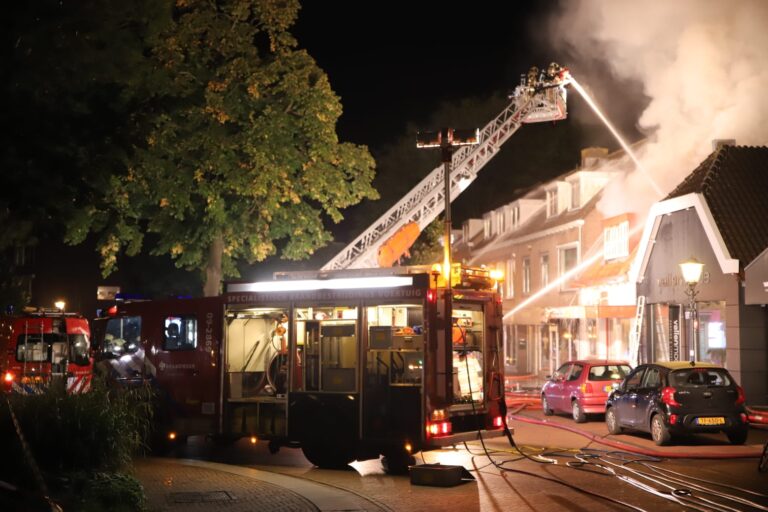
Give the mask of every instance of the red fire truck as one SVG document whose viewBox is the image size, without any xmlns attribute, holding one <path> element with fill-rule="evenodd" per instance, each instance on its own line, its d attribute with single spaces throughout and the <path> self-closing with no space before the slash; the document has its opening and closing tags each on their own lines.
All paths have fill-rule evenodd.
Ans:
<svg viewBox="0 0 768 512">
<path fill-rule="evenodd" d="M 245 436 L 268 440 L 273 451 L 282 445 L 300 446 L 308 459 L 319 467 L 337 467 L 383 454 L 392 472 L 405 469 L 414 451 L 503 434 L 503 368 L 500 345 L 502 305 L 493 280 L 485 269 L 455 269 L 450 305 L 439 273 L 425 267 L 396 268 L 282 274 L 271 282 L 229 283 L 221 297 L 122 303 L 113 308 L 111 316 L 96 321 L 94 331 L 102 361 L 117 380 L 129 384 L 151 379 L 162 398 L 162 410 L 158 411 L 159 428 L 173 440 L 201 434 L 233 439 Z"/>
<path fill-rule="evenodd" d="M 90 356 L 90 331 L 87 319 L 75 313 L 65 313 L 58 310 L 28 309 L 23 314 L 0 316 L 0 369 L 2 374 L 4 389 L 9 392 L 20 394 L 41 394 L 57 379 L 65 385 L 67 393 L 80 393 L 90 390 L 93 366 L 93 360 Z"/>
</svg>

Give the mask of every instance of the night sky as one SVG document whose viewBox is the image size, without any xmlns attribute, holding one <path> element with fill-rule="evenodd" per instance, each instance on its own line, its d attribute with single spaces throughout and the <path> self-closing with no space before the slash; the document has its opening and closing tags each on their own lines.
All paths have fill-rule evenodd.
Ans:
<svg viewBox="0 0 768 512">
<path fill-rule="evenodd" d="M 344 108 L 337 129 L 341 141 L 367 145 L 377 160 L 383 149 L 405 136 L 415 140 L 414 125 L 420 129 L 440 129 L 427 123 L 436 110 L 474 98 L 484 101 L 496 94 L 499 107 L 472 127 L 481 127 L 505 107 L 505 99 L 531 65 L 545 66 L 553 60 L 567 66 L 593 89 L 598 100 L 609 101 L 608 115 L 621 130 L 635 140 L 639 137 L 634 127 L 645 100 L 636 85 L 616 83 L 606 63 L 579 63 L 549 45 L 546 20 L 558 4 L 550 0 L 467 4 L 431 2 L 352 2 L 305 0 L 293 31 L 301 48 L 305 48 L 326 73 Z M 569 98 L 569 119 L 555 125 L 532 125 L 521 128 L 452 208 L 455 229 L 461 222 L 514 199 L 514 191 L 569 171 L 578 163 L 578 147 L 601 144 L 615 150 L 618 146 L 573 92 Z M 82 246 L 38 252 L 39 265 L 56 264 L 56 258 L 75 261 L 92 269 L 93 283 L 72 278 L 58 284 L 59 276 L 47 281 L 46 292 L 52 296 L 65 295 L 80 311 L 89 311 L 96 284 L 123 284 L 123 292 L 140 293 L 157 286 L 156 278 L 148 282 L 148 274 L 163 275 L 163 290 L 183 289 L 184 272 L 173 268 L 167 258 L 138 258 L 132 263 L 124 259 L 119 272 L 104 280 L 98 277 L 96 253 Z M 243 279 L 270 278 L 272 271 L 319 267 L 371 223 L 360 211 L 388 209 L 402 196 L 399 191 L 377 202 L 347 209 L 342 224 L 330 227 L 337 241 L 310 261 L 296 263 L 276 260 L 241 269 Z M 430 163 L 409 174 L 414 182 L 401 184 L 404 193 L 439 163 L 438 153 L 424 157 Z M 623 97 L 620 104 L 609 98 Z M 44 302 L 52 299 L 47 296 L 38 298 Z M 79 270 L 67 276 L 82 275 Z"/>
<path fill-rule="evenodd" d="M 485 100 L 495 94 L 501 99 L 513 90 L 530 66 L 544 67 L 553 60 L 568 67 L 603 105 L 610 120 L 633 142 L 641 137 L 635 126 L 646 100 L 637 84 L 619 82 L 610 71 L 610 62 L 576 60 L 566 51 L 554 48 L 547 20 L 559 7 L 559 2 L 549 0 L 486 4 L 449 4 L 430 1 L 420 2 L 351 3 L 304 0 L 294 32 L 301 48 L 305 48 L 329 77 L 333 90 L 340 96 L 344 112 L 336 128 L 341 140 L 367 145 L 378 159 L 382 148 L 404 136 L 415 138 L 414 127 L 425 130 L 442 128 L 428 124 L 430 116 L 442 106 L 474 98 Z M 515 199 L 513 192 L 571 170 L 579 161 L 579 148 L 589 146 L 603 146 L 617 150 L 618 144 L 577 95 L 569 91 L 569 119 L 554 126 L 527 125 L 521 128 L 504 146 L 501 153 L 481 172 L 477 181 L 454 202 L 453 215 L 455 229 L 463 221 Z M 361 232 L 367 223 L 354 222 L 358 211 L 353 207 L 345 213 L 348 220 L 334 230 L 339 242 L 348 241 Z M 439 163 L 439 155 L 435 153 L 433 163 L 413 172 L 413 185 Z M 507 105 L 503 99 L 493 113 L 478 123 L 455 128 L 481 128 Z M 384 197 L 378 207 L 383 213 L 398 198 Z M 375 185 L 383 184 L 380 176 Z"/>
<path fill-rule="evenodd" d="M 553 58 L 548 50 L 536 42 L 536 25 L 555 3 L 547 1 L 521 1 L 509 6 L 501 3 L 479 10 L 443 2 L 325 2 L 318 0 L 304 0 L 294 32 L 301 46 L 309 52 L 328 75 L 333 89 L 341 98 L 345 110 L 337 129 L 341 139 L 371 146 L 390 141 L 404 130 L 407 121 L 421 123 L 443 101 L 454 101 L 471 96 L 510 91 L 519 81 L 519 77 L 533 64 L 545 65 Z"/>
</svg>

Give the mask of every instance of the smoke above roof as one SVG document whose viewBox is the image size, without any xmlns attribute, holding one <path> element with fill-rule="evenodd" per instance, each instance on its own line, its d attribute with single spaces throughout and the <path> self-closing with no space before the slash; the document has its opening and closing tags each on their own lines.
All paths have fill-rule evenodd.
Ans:
<svg viewBox="0 0 768 512">
<path fill-rule="evenodd" d="M 649 137 L 638 151 L 638 157 L 653 179 L 665 193 L 670 191 L 711 152 L 713 139 L 735 139 L 739 145 L 765 145 L 768 141 L 768 50 L 768 2 L 760 0 L 737 0 L 726 2 L 719 0 L 648 0 L 641 2 L 626 0 L 564 0 L 550 22 L 548 33 L 576 79 L 587 88 L 599 78 L 590 71 L 595 64 L 607 65 L 619 79 L 638 81 L 649 101 L 638 121 L 638 128 Z M 613 183 L 606 191 L 599 207 L 607 216 L 629 211 L 644 213 L 653 202 L 661 199 L 642 173 L 633 172 L 621 183 Z M 596 94 L 595 99 L 609 119 L 625 91 L 611 91 L 608 98 Z"/>
</svg>

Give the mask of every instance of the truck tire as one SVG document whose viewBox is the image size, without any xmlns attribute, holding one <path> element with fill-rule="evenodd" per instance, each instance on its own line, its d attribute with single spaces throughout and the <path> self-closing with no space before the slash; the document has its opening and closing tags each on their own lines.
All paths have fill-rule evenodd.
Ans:
<svg viewBox="0 0 768 512">
<path fill-rule="evenodd" d="M 301 443 L 302 451 L 307 460 L 315 466 L 324 469 L 344 469 L 348 468 L 348 464 L 354 460 L 354 450 L 347 447 L 325 441 L 317 440 L 308 440 Z"/>
</svg>

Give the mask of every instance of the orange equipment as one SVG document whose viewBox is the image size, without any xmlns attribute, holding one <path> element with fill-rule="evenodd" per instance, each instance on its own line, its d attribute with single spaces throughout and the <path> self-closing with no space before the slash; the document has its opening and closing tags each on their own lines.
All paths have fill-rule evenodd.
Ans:
<svg viewBox="0 0 768 512">
<path fill-rule="evenodd" d="M 408 252 L 408 250 L 418 238 L 421 231 L 417 222 L 412 222 L 405 225 L 401 228 L 391 237 L 380 246 L 378 253 L 378 263 L 379 267 L 391 267 L 404 255 Z"/>
</svg>

